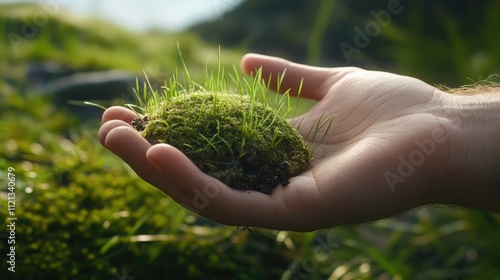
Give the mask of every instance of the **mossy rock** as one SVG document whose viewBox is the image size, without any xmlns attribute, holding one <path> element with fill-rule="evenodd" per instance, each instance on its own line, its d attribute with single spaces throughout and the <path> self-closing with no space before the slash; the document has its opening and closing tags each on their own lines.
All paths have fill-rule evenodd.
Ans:
<svg viewBox="0 0 500 280">
<path fill-rule="evenodd" d="M 254 190 L 270 195 L 277 185 L 287 186 L 289 178 L 298 174 L 308 168 L 311 160 L 311 149 L 303 143 L 303 138 L 291 124 L 268 105 L 252 99 L 249 95 L 217 92 L 198 91 L 183 94 L 163 100 L 151 114 L 141 119 L 134 120 L 132 124 L 151 144 L 166 143 L 174 146 L 180 150 L 197 165 L 202 171 L 218 179 L 232 188 L 242 190 Z"/>
</svg>

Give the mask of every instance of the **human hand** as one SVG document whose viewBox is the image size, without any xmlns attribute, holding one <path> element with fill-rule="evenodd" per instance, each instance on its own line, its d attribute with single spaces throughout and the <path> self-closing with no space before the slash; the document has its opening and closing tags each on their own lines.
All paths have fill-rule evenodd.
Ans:
<svg viewBox="0 0 500 280">
<path fill-rule="evenodd" d="M 433 87 L 413 78 L 382 72 L 367 71 L 356 68 L 320 68 L 301 65 L 277 58 L 251 54 L 242 58 L 242 68 L 247 74 L 262 66 L 264 77 L 276 77 L 286 69 L 286 73 L 281 89 L 290 89 L 291 94 L 296 94 L 301 80 L 304 79 L 301 96 L 319 101 L 308 113 L 293 120 L 296 125 L 300 122 L 300 131 L 305 137 L 318 118 L 333 116 L 332 126 L 321 143 L 309 143 L 315 150 L 311 168 L 298 176 L 291 178 L 288 186 L 276 188 L 271 196 L 257 192 L 234 190 L 202 172 L 182 152 L 167 144 L 151 145 L 128 123 L 137 116 L 130 110 L 119 107 L 108 108 L 103 116 L 103 124 L 99 132 L 100 142 L 130 165 L 140 177 L 165 193 L 182 205 L 196 213 L 223 224 L 303 231 L 380 219 L 426 204 L 442 202 L 446 186 L 459 168 L 454 141 L 457 135 L 453 122 L 446 114 L 442 104 L 446 94 Z"/>
</svg>

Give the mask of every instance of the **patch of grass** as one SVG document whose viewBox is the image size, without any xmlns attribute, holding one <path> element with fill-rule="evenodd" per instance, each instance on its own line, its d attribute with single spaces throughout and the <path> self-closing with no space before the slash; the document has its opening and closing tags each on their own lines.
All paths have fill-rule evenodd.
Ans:
<svg viewBox="0 0 500 280">
<path fill-rule="evenodd" d="M 206 70 L 204 84 L 193 81 L 185 64 L 182 80 L 176 75 L 158 91 L 153 89 L 150 84 L 145 84 L 141 93 L 138 85 L 136 91 L 139 105 L 128 105 L 132 109 L 138 111 L 138 118 L 131 123 L 151 144 L 168 143 L 178 148 L 204 172 L 220 180 L 234 189 L 247 190 L 254 190 L 269 194 L 279 185 L 286 186 L 289 179 L 308 168 L 312 155 L 312 149 L 305 144 L 302 137 L 286 118 L 292 109 L 289 93 L 271 99 L 269 95 L 269 84 L 263 84 L 261 70 L 257 71 L 254 80 L 249 80 L 240 76 L 236 70 L 232 73 L 226 73 L 218 62 L 216 72 Z M 313 139 L 323 125 L 318 122 L 310 135 Z M 277 81 L 280 88 L 285 73 Z"/>
</svg>

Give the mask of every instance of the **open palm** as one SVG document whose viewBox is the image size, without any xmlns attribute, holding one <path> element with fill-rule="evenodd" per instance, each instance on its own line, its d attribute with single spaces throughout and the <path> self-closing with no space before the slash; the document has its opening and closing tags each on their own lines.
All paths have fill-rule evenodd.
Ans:
<svg viewBox="0 0 500 280">
<path fill-rule="evenodd" d="M 289 186 L 277 188 L 271 196 L 260 193 L 234 190 L 202 172 L 177 149 L 167 144 L 151 145 L 128 124 L 136 115 L 126 108 L 112 107 L 104 113 L 102 126 L 99 133 L 101 143 L 119 156 L 133 168 L 139 176 L 164 192 L 185 207 L 203 216 L 224 224 L 304 231 L 339 225 L 363 222 L 387 217 L 424 204 L 439 202 L 439 191 L 433 187 L 446 178 L 451 170 L 450 152 L 446 127 L 448 122 L 441 105 L 441 92 L 419 80 L 383 72 L 368 71 L 356 68 L 321 68 L 302 65 L 272 57 L 250 54 L 242 58 L 242 68 L 247 74 L 262 66 L 263 77 L 276 77 L 286 69 L 286 74 L 281 88 L 296 94 L 303 79 L 302 97 L 317 100 L 317 104 L 307 113 L 294 119 L 295 124 L 300 123 L 300 131 L 305 137 L 320 118 L 333 117 L 333 122 L 326 136 L 318 146 L 319 137 L 306 139 L 315 149 L 311 168 L 298 176 L 291 178 Z"/>
</svg>

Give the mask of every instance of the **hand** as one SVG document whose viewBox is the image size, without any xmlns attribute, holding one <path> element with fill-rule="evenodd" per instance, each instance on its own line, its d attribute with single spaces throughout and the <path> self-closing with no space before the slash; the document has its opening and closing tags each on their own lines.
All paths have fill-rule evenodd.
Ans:
<svg viewBox="0 0 500 280">
<path fill-rule="evenodd" d="M 421 205 L 442 202 L 445 196 L 445 187 L 459 168 L 455 146 L 457 131 L 442 104 L 447 94 L 417 79 L 383 72 L 366 71 L 358 68 L 319 68 L 296 64 L 279 58 L 250 54 L 243 57 L 241 67 L 247 74 L 262 66 L 264 76 L 274 79 L 286 69 L 286 73 L 281 89 L 288 89 L 295 95 L 303 78 L 301 97 L 317 100 L 317 104 L 307 113 L 294 119 L 295 124 L 301 122 L 300 131 L 305 137 L 318 118 L 332 116 L 333 120 L 331 127 L 321 144 L 316 143 L 322 137 L 316 137 L 311 146 L 315 147 L 313 164 L 309 170 L 291 179 L 287 187 L 277 187 L 271 196 L 262 193 L 234 190 L 200 171 L 187 157 L 174 147 L 167 144 L 150 145 L 139 133 L 127 123 L 137 116 L 130 110 L 120 107 L 112 107 L 105 111 L 99 135 L 100 142 L 130 165 L 140 177 L 165 193 L 185 207 L 205 217 L 223 224 L 260 227 L 286 230 L 307 231 L 327 227 L 370 221 L 391 216 Z"/>
</svg>

